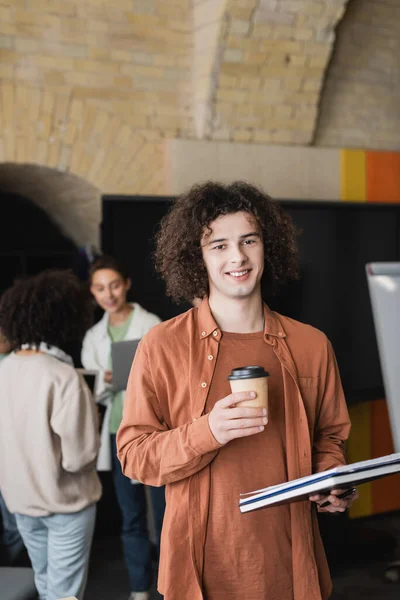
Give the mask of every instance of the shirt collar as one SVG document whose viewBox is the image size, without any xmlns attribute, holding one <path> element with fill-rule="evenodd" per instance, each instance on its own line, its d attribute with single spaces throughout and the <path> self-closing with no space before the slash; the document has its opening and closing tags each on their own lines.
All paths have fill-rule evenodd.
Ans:
<svg viewBox="0 0 400 600">
<path fill-rule="evenodd" d="M 221 330 L 213 317 L 210 310 L 208 298 L 206 296 L 198 307 L 198 334 L 200 339 L 205 339 L 211 335 L 219 340 L 221 336 Z M 287 337 L 282 325 L 276 313 L 270 310 L 268 306 L 264 304 L 265 325 L 264 328 L 264 337 L 267 341 L 270 336 L 281 338 Z"/>
</svg>

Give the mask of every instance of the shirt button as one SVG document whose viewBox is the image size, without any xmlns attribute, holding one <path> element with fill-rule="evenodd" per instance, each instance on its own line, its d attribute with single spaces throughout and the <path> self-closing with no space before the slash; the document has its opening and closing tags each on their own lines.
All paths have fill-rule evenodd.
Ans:
<svg viewBox="0 0 400 600">
<path fill-rule="evenodd" d="M 218 334 L 218 332 L 216 329 L 213 333 L 213 335 L 215 338 Z"/>
<path fill-rule="evenodd" d="M 209 355 L 208 357 L 208 361 L 209 359 L 210 361 L 213 360 L 214 356 L 213 358 L 213 355 Z"/>
<path fill-rule="evenodd" d="M 206 333 L 204 330 L 201 335 L 204 337 L 206 334 Z"/>
<path fill-rule="evenodd" d="M 207 387 L 207 383 L 206 382 L 202 382 L 201 385 L 202 388 L 206 388 Z"/>
<path fill-rule="evenodd" d="M 277 334 L 281 337 L 283 334 L 284 333 L 280 332 Z"/>
</svg>

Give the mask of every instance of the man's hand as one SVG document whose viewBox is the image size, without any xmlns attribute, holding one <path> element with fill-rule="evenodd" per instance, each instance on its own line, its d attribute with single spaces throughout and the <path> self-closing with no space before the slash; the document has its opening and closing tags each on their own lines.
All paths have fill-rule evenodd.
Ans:
<svg viewBox="0 0 400 600">
<path fill-rule="evenodd" d="M 113 379 L 112 375 L 112 371 L 108 370 L 106 370 L 104 374 L 104 382 L 110 384 L 112 383 L 112 379 Z"/>
<path fill-rule="evenodd" d="M 333 489 L 329 495 L 316 494 L 309 497 L 310 500 L 314 502 L 319 506 L 325 502 L 329 502 L 330 503 L 327 507 L 319 508 L 319 512 L 343 512 L 352 505 L 352 504 L 359 496 L 357 489 L 352 494 L 341 499 L 337 497 L 347 491 L 344 489 Z"/>
<path fill-rule="evenodd" d="M 218 443 L 224 445 L 233 439 L 252 435 L 262 432 L 268 421 L 266 408 L 240 407 L 240 402 L 252 399 L 256 397 L 256 392 L 235 392 L 216 402 L 212 410 L 208 416 L 209 425 L 212 433 Z"/>
</svg>

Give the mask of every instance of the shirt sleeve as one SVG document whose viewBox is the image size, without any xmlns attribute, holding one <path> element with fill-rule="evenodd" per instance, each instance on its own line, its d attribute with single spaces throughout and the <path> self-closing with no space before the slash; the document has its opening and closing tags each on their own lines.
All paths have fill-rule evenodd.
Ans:
<svg viewBox="0 0 400 600">
<path fill-rule="evenodd" d="M 61 407 L 51 416 L 51 426 L 54 432 L 59 436 L 61 443 L 61 463 L 64 470 L 73 473 L 95 468 L 96 461 L 100 443 L 98 428 L 99 428 L 97 410 L 91 392 L 83 379 L 76 374 L 76 379 L 73 386 L 68 386 L 61 401 Z"/>
<path fill-rule="evenodd" d="M 327 339 L 327 350 L 326 369 L 324 374 L 321 378 L 321 397 L 313 444 L 313 472 L 319 472 L 345 464 L 344 444 L 348 437 L 351 425 L 337 364 L 333 349 L 329 341 Z"/>
<path fill-rule="evenodd" d="M 192 422 L 170 430 L 163 418 L 149 367 L 145 348 L 142 341 L 136 353 L 129 379 L 125 400 L 123 419 L 117 434 L 117 443 L 118 455 L 124 474 L 128 477 L 153 486 L 160 486 L 186 478 L 198 472 L 212 461 L 221 445 L 215 440 L 208 423 L 208 415 L 204 415 Z"/>
</svg>

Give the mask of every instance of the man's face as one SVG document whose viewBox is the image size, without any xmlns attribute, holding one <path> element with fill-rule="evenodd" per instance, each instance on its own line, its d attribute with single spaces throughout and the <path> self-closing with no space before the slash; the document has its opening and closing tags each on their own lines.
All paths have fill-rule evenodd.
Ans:
<svg viewBox="0 0 400 600">
<path fill-rule="evenodd" d="M 243 211 L 219 217 L 209 225 L 209 229 L 205 230 L 201 241 L 203 258 L 208 274 L 210 291 L 210 295 L 217 295 L 229 298 L 245 298 L 259 292 L 264 265 L 264 247 L 260 228 L 255 218 L 250 214 Z"/>
</svg>

